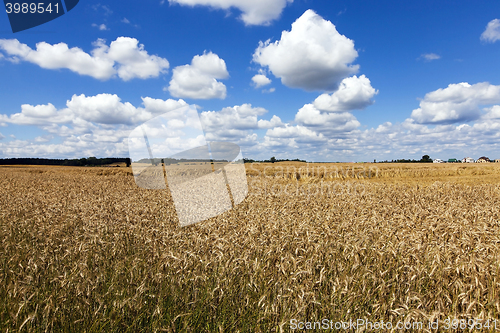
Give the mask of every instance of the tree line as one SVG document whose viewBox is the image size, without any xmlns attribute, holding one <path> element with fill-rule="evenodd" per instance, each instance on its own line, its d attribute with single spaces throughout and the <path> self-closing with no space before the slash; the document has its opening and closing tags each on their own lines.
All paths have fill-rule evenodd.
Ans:
<svg viewBox="0 0 500 333">
<path fill-rule="evenodd" d="M 384 161 L 379 162 L 381 163 L 432 163 L 433 161 L 430 157 L 429 155 L 424 155 L 420 160 L 410 159 L 400 159 L 388 161 L 389 160 Z M 376 160 L 373 161 L 376 162 Z"/>
<path fill-rule="evenodd" d="M 129 167 L 131 163 L 130 158 L 105 158 L 87 157 L 89 158 L 71 159 L 58 159 L 36 158 L 8 158 L 0 159 L 0 165 L 42 165 L 65 166 L 99 166 L 125 162 L 127 167 Z M 142 163 L 152 163 L 156 165 L 163 163 L 167 165 L 185 162 L 204 162 L 212 160 L 198 159 L 177 159 L 168 158 L 164 159 L 143 159 L 137 162 Z M 244 158 L 244 163 L 265 163 L 288 162 L 307 162 L 306 160 L 296 159 L 276 159 L 274 156 L 266 160 L 256 160 L 248 158 Z M 433 160 L 428 155 L 424 155 L 420 160 L 410 159 L 399 159 L 388 161 L 379 161 L 382 163 L 432 163 Z M 228 162 L 221 160 L 216 160 L 213 162 Z"/>
<path fill-rule="evenodd" d="M 247 158 L 244 158 L 244 163 L 266 163 L 287 162 L 302 162 L 306 163 L 308 161 L 304 160 L 296 159 L 291 160 L 287 159 L 277 159 L 274 157 L 269 158 L 271 159 L 265 160 L 255 160 Z M 433 161 L 430 157 L 429 155 L 424 155 L 420 160 L 410 159 L 400 159 L 388 161 L 388 160 L 384 161 L 380 161 L 380 163 L 432 163 Z M 374 164 L 378 161 L 374 160 Z"/>
<path fill-rule="evenodd" d="M 71 159 L 57 159 L 35 158 L 10 158 L 0 159 L 0 165 L 40 165 L 63 166 L 99 166 L 125 162 L 127 166 L 130 166 L 130 158 L 105 158 L 87 157 L 89 158 Z"/>
<path fill-rule="evenodd" d="M 274 156 L 267 160 L 255 160 L 247 158 L 244 158 L 244 163 L 267 163 L 286 162 L 302 162 L 306 163 L 307 162 L 306 160 L 294 159 L 293 160 L 287 159 L 276 159 Z"/>
</svg>

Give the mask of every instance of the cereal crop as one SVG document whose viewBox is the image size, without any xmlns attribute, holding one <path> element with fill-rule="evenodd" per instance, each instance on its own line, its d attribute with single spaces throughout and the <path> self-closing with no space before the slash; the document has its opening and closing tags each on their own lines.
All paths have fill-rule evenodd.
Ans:
<svg viewBox="0 0 500 333">
<path fill-rule="evenodd" d="M 130 168 L 38 167 L 0 167 L 0 331 L 8 332 L 288 332 L 292 318 L 301 321 L 346 321 L 362 318 L 372 321 L 430 321 L 447 318 L 492 320 L 500 318 L 500 167 L 496 165 L 370 164 L 328 164 L 277 163 L 246 165 L 249 193 L 243 202 L 233 209 L 206 221 L 184 228 L 179 227 L 174 205 L 168 191 L 141 189 L 136 185 Z"/>
</svg>

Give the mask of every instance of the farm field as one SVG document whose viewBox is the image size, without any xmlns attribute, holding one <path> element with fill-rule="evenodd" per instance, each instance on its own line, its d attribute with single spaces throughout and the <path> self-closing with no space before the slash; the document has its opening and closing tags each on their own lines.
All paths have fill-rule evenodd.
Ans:
<svg viewBox="0 0 500 333">
<path fill-rule="evenodd" d="M 291 322 L 339 321 L 402 322 L 443 322 L 447 319 L 490 320 L 491 327 L 481 331 L 495 331 L 493 319 L 500 330 L 500 164 L 314 164 L 284 162 L 272 164 L 245 164 L 250 191 L 245 200 L 233 209 L 206 221 L 184 228 L 179 227 L 172 199 L 167 191 L 142 189 L 136 186 L 130 167 L 108 168 L 17 166 L 0 167 L 0 332 L 292 332 Z"/>
</svg>

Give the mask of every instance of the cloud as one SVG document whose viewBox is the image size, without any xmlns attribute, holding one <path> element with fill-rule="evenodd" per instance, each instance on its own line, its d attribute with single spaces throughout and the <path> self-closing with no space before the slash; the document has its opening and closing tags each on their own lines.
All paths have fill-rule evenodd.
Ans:
<svg viewBox="0 0 500 333">
<path fill-rule="evenodd" d="M 192 60 L 190 65 L 179 66 L 173 69 L 173 75 L 171 80 L 167 89 L 172 96 L 176 97 L 198 99 L 210 99 L 215 98 L 224 99 L 226 96 L 226 86 L 216 79 L 226 79 L 229 75 L 227 71 L 225 61 L 212 52 L 196 55 Z"/>
<path fill-rule="evenodd" d="M 343 35 L 339 34 L 334 25 L 311 10 L 308 10 L 292 24 L 291 31 L 283 31 L 280 40 L 272 43 L 268 40 L 264 43 L 260 42 L 253 56 L 253 61 L 263 66 L 267 66 L 274 76 L 279 77 L 284 85 L 294 88 L 300 88 L 310 91 L 316 90 L 325 91 L 332 91 L 336 90 L 339 82 L 344 78 L 357 72 L 359 66 L 350 64 L 356 59 L 358 54 L 354 47 L 354 42 Z"/>
<path fill-rule="evenodd" d="M 426 53 L 428 54 L 423 54 L 418 58 L 421 59 L 425 59 L 423 60 L 427 61 L 437 60 L 441 58 L 442 57 L 434 53 Z"/>
<path fill-rule="evenodd" d="M 337 132 L 348 132 L 353 130 L 360 126 L 359 122 L 350 112 L 337 112 L 333 113 L 320 111 L 312 104 L 306 104 L 298 111 L 295 117 L 295 120 L 298 124 L 319 129 L 319 130 L 330 133 Z"/>
<path fill-rule="evenodd" d="M 28 45 L 20 43 L 17 39 L 0 39 L 0 48 L 15 61 L 21 60 L 30 62 L 46 69 L 60 69 L 65 68 L 82 75 L 87 75 L 100 80 L 107 80 L 116 75 L 123 80 L 127 81 L 136 78 L 145 79 L 157 77 L 168 69 L 169 65 L 167 60 L 155 55 L 149 55 L 142 45 L 135 38 L 119 37 L 108 46 L 104 42 L 101 38 L 94 43 L 94 48 L 89 55 L 78 47 L 68 48 L 68 44 L 60 43 L 52 45 L 45 42 L 36 43 L 36 50 L 31 49 Z"/>
<path fill-rule="evenodd" d="M 109 30 L 105 24 L 100 24 L 100 25 L 93 23 L 92 26 L 94 27 L 98 27 L 100 31 L 101 30 L 102 31 Z"/>
<path fill-rule="evenodd" d="M 249 150 L 258 156 L 268 158 L 268 156 L 262 156 L 263 152 L 277 154 L 286 158 L 296 158 L 298 156 L 313 158 L 320 156 L 325 156 L 324 151 L 335 151 L 342 147 L 347 150 L 357 139 L 350 139 L 361 133 L 358 129 L 360 125 L 359 121 L 349 112 L 323 112 L 315 108 L 313 104 L 307 104 L 299 110 L 295 116 L 295 125 L 288 123 L 280 123 L 280 127 L 270 127 L 263 138 Z M 323 161 L 327 161 L 326 157 Z"/>
<path fill-rule="evenodd" d="M 34 139 L 34 141 L 40 143 L 44 142 L 48 142 L 54 138 L 52 135 L 45 135 L 43 136 L 39 136 Z"/>
<path fill-rule="evenodd" d="M 317 109 L 323 111 L 340 112 L 356 110 L 361 110 L 374 103 L 371 99 L 379 92 L 371 86 L 371 82 L 364 74 L 359 77 L 355 76 L 350 77 L 342 80 L 337 91 L 332 94 L 321 94 L 313 103 Z"/>
<path fill-rule="evenodd" d="M 59 124 L 71 124 L 76 127 L 88 126 L 90 123 L 108 125 L 131 125 L 146 121 L 158 114 L 171 111 L 187 105 L 187 103 L 182 100 L 175 101 L 170 99 L 165 101 L 148 97 L 142 98 L 145 108 L 136 108 L 132 104 L 127 102 L 123 103 L 117 95 L 113 94 L 100 94 L 93 96 L 87 96 L 83 95 L 73 95 L 71 99 L 67 101 L 66 108 L 59 110 L 51 103 L 44 105 L 36 105 L 22 104 L 20 113 L 16 113 L 9 116 L 0 115 L 3 122 L 19 125 L 49 126 Z"/>
<path fill-rule="evenodd" d="M 260 129 L 267 129 L 272 128 L 285 126 L 281 120 L 278 116 L 274 115 L 273 116 L 270 121 L 266 120 L 262 120 L 262 119 L 258 121 L 258 126 L 256 126 Z"/>
<path fill-rule="evenodd" d="M 417 123 L 412 119 L 407 119 L 403 122 L 394 124 L 387 121 L 377 127 L 364 130 L 352 129 L 337 132 L 325 130 L 326 126 L 308 126 L 301 124 L 293 126 L 289 124 L 277 129 L 270 129 L 262 139 L 259 138 L 254 146 L 247 148 L 253 155 L 245 154 L 251 158 L 269 158 L 272 154 L 279 158 L 299 158 L 311 161 L 366 161 L 401 158 L 419 158 L 425 154 L 430 154 L 432 158 L 461 158 L 465 156 L 500 155 L 500 150 L 497 144 L 500 139 L 500 119 L 492 120 L 485 120 L 479 119 L 475 124 L 440 125 L 430 126 Z M 325 117 L 342 115 L 339 113 L 325 113 Z M 317 124 L 326 118 L 317 119 Z M 310 118 L 316 118 L 313 111 Z M 349 112 L 344 116 L 352 116 Z"/>
<path fill-rule="evenodd" d="M 293 126 L 287 124 L 285 127 L 282 127 L 270 129 L 265 134 L 263 142 L 259 146 L 261 152 L 272 153 L 278 153 L 281 155 L 286 154 L 288 155 L 291 151 L 295 154 L 306 149 L 314 149 L 323 146 L 327 142 L 327 138 L 321 133 L 319 133 L 304 126 L 299 125 Z"/>
<path fill-rule="evenodd" d="M 123 104 L 117 95 L 107 94 L 101 94 L 88 97 L 82 94 L 78 96 L 74 95 L 71 100 L 67 102 L 67 106 L 74 116 L 89 122 L 104 124 L 131 124 L 143 121 L 148 118 L 131 104 L 127 102 Z"/>
<path fill-rule="evenodd" d="M 463 82 L 464 83 L 450 84 L 446 89 L 439 89 L 426 94 L 424 98 L 420 103 L 420 107 L 412 111 L 411 118 L 419 123 L 426 124 L 443 124 L 467 121 L 478 119 L 481 115 L 479 105 L 488 105 L 500 103 L 500 86 L 491 85 L 487 82 L 478 83 L 473 85 Z"/>
<path fill-rule="evenodd" d="M 500 104 L 485 108 L 483 116 L 468 124 L 422 124 L 410 118 L 400 123 L 385 122 L 375 127 L 361 130 L 358 120 L 349 112 L 323 112 L 315 108 L 313 104 L 307 104 L 298 111 L 293 121 L 285 122 L 275 115 L 269 115 L 266 120 L 262 118 L 269 113 L 266 109 L 248 104 L 243 104 L 216 111 L 201 112 L 201 119 L 208 140 L 230 141 L 241 145 L 245 157 L 261 159 L 266 159 L 273 155 L 279 158 L 299 158 L 311 161 L 367 161 L 400 158 L 418 158 L 427 153 L 433 158 L 461 158 L 465 156 L 479 157 L 484 155 L 492 157 L 500 156 Z M 9 124 L 37 126 L 47 133 L 30 140 L 0 140 L 0 150 L 3 156 L 14 157 L 28 157 L 71 158 L 89 156 L 128 156 L 128 135 L 135 125 L 167 111 L 169 141 L 182 145 L 178 134 L 187 123 L 182 116 L 187 105 L 183 100 L 165 100 L 143 97 L 143 106 L 136 107 L 114 95 L 108 94 L 99 94 L 94 96 L 73 95 L 64 109 L 58 109 L 51 103 L 36 105 L 23 104 L 21 113 L 9 116 L 0 115 L 0 120 Z M 492 101 L 483 90 L 483 100 Z M 261 129 L 268 129 L 263 135 Z"/>
<path fill-rule="evenodd" d="M 252 142 L 254 145 L 257 138 L 257 134 L 253 133 L 253 130 L 279 127 L 284 125 L 280 118 L 274 114 L 270 120 L 258 119 L 269 111 L 260 107 L 254 107 L 250 104 L 244 104 L 239 106 L 227 107 L 219 111 L 205 111 L 200 114 L 200 119 L 208 141 L 225 141 L 230 140 L 241 145 L 247 145 Z"/>
<path fill-rule="evenodd" d="M 46 105 L 37 105 L 35 106 L 27 104 L 23 104 L 21 107 L 21 113 L 16 113 L 9 116 L 3 115 L 2 120 L 7 123 L 10 123 L 18 125 L 45 125 L 71 122 L 73 115 L 72 113 L 65 110 L 58 112 L 54 105 L 49 103 Z"/>
<path fill-rule="evenodd" d="M 122 37 L 118 37 L 115 41 L 111 43 L 109 49 L 106 49 L 107 53 L 103 53 L 118 64 L 117 69 L 118 76 L 125 81 L 135 78 L 145 79 L 158 76 L 165 71 L 170 66 L 166 59 L 153 55 L 149 55 L 142 44 L 138 45 L 138 40 L 134 38 Z M 105 51 L 103 44 L 98 44 L 100 48 L 98 53 L 100 54 Z"/>
<path fill-rule="evenodd" d="M 265 89 L 261 91 L 264 93 L 273 93 L 275 90 L 274 86 L 273 88 Z"/>
<path fill-rule="evenodd" d="M 124 17 L 120 22 L 131 25 L 132 26 L 136 28 L 140 28 L 141 27 L 137 24 L 132 24 L 131 21 Z"/>
<path fill-rule="evenodd" d="M 5 138 L 4 134 L 3 136 L 1 132 L 0 135 L 0 140 L 4 139 Z"/>
<path fill-rule="evenodd" d="M 288 126 L 283 127 L 279 128 L 274 128 L 267 131 L 266 136 L 277 138 L 305 138 L 312 139 L 315 141 L 323 141 L 324 137 L 321 133 L 319 134 L 303 126 L 297 125 L 299 126 Z"/>
<path fill-rule="evenodd" d="M 368 141 L 376 142 L 379 147 L 383 149 L 392 151 L 392 156 L 409 156 L 411 154 L 418 154 L 417 158 L 425 154 L 430 154 L 432 158 L 440 158 L 444 159 L 453 158 L 461 158 L 467 156 L 481 156 L 497 149 L 495 146 L 498 139 L 500 139 L 500 121 L 485 121 L 480 119 L 475 124 L 439 125 L 431 127 L 421 124 L 416 123 L 413 119 L 406 119 L 402 124 L 395 124 L 387 123 L 380 126 L 375 130 L 368 130 L 363 133 L 363 138 L 357 142 Z"/>
<path fill-rule="evenodd" d="M 272 81 L 263 74 L 258 74 L 252 77 L 252 81 L 256 89 L 266 85 L 270 84 Z"/>
<path fill-rule="evenodd" d="M 169 0 L 169 4 L 178 4 L 193 7 L 197 5 L 209 6 L 209 7 L 217 9 L 229 10 L 231 8 L 236 8 L 242 12 L 240 19 L 247 25 L 269 25 L 271 21 L 277 19 L 287 4 L 293 2 L 293 0 Z M 159 4 L 163 4 L 163 0 L 162 2 Z"/>
<path fill-rule="evenodd" d="M 245 130 L 259 128 L 258 116 L 261 116 L 268 112 L 266 109 L 259 107 L 254 107 L 250 104 L 244 104 L 240 106 L 228 107 L 224 108 L 220 111 L 205 111 L 200 114 L 200 118 L 205 129 L 212 132 L 219 129 L 226 128 Z"/>
<path fill-rule="evenodd" d="M 499 119 L 500 121 L 500 105 L 495 105 L 493 106 L 485 109 L 486 113 L 486 114 L 483 115 L 482 119 Z"/>
<path fill-rule="evenodd" d="M 0 150 L 5 156 L 56 157 L 109 156 L 128 156 L 127 138 L 130 132 L 136 125 L 144 122 L 159 114 L 163 114 L 176 122 L 169 122 L 167 132 L 173 138 L 178 135 L 183 121 L 187 127 L 186 114 L 187 103 L 182 100 L 165 100 L 143 97 L 143 107 L 134 107 L 131 103 L 122 101 L 117 95 L 105 94 L 99 94 L 94 96 L 74 95 L 66 104 L 66 108 L 57 110 L 51 102 L 45 105 L 22 105 L 21 112 L 9 116 L 0 114 L 0 119 L 8 124 L 37 126 L 47 133 L 32 140 L 15 140 L 0 144 Z M 54 144 L 47 143 L 53 139 L 61 143 Z"/>
<path fill-rule="evenodd" d="M 106 16 L 110 15 L 114 12 L 109 8 L 109 6 L 98 4 L 94 5 L 92 7 L 93 10 L 101 13 L 105 15 Z"/>
<path fill-rule="evenodd" d="M 499 40 L 500 40 L 500 20 L 498 19 L 494 19 L 488 23 L 484 32 L 481 34 L 480 39 L 481 41 L 493 43 Z"/>
</svg>

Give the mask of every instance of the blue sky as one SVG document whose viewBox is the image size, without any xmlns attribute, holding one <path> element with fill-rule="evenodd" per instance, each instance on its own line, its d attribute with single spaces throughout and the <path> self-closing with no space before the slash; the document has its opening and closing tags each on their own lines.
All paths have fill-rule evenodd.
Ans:
<svg viewBox="0 0 500 333">
<path fill-rule="evenodd" d="M 0 16 L 0 157 L 36 157 L 59 158 L 128 156 L 127 136 L 135 127 L 157 115 L 187 104 L 196 106 L 208 141 L 230 141 L 240 145 L 244 156 L 257 159 L 278 158 L 299 158 L 311 161 L 366 161 L 420 157 L 425 154 L 440 159 L 487 156 L 500 159 L 500 3 L 496 1 L 421 1 L 412 3 L 397 1 L 207 0 L 81 1 L 73 10 L 53 21 L 19 33 L 12 34 L 6 13 Z"/>
</svg>

